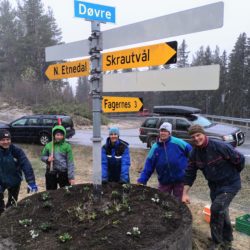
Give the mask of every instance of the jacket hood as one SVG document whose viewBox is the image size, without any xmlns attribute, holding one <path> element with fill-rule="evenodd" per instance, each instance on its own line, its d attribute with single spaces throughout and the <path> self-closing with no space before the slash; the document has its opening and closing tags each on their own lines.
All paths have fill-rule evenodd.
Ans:
<svg viewBox="0 0 250 250">
<path fill-rule="evenodd" d="M 52 131 L 52 135 L 54 135 L 54 132 L 57 130 L 59 130 L 63 132 L 65 138 L 66 136 L 66 132 L 65 128 L 61 125 L 55 125 L 57 126 L 53 127 Z"/>
</svg>

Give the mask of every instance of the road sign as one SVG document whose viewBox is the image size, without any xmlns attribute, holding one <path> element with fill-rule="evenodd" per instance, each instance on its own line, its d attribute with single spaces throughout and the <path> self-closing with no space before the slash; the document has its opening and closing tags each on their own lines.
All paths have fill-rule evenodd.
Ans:
<svg viewBox="0 0 250 250">
<path fill-rule="evenodd" d="M 139 22 L 108 30 L 102 32 L 103 42 L 103 48 L 104 50 L 117 47 L 161 39 L 177 36 L 219 28 L 223 26 L 224 2 L 218 2 L 211 4 L 187 10 L 167 15 Z M 70 58 L 89 56 L 89 39 L 79 41 L 60 45 L 48 47 L 46 49 L 46 61 L 55 61 Z"/>
<path fill-rule="evenodd" d="M 74 9 L 75 17 L 83 18 L 89 20 L 94 20 L 102 22 L 108 22 L 115 23 L 115 8 L 113 7 L 96 4 L 85 2 L 81 0 L 75 0 L 74 3 Z"/>
<path fill-rule="evenodd" d="M 177 55 L 176 53 L 177 49 L 177 41 L 174 42 L 164 43 L 153 45 L 140 47 L 112 52 L 106 53 L 103 54 L 102 59 L 103 71 L 113 70 L 117 69 L 138 68 L 138 67 L 155 66 L 172 63 L 176 63 L 176 59 Z"/>
<path fill-rule="evenodd" d="M 104 96 L 102 102 L 102 108 L 103 112 L 107 113 L 122 112 L 137 112 L 143 109 L 143 104 L 140 98 L 136 97 L 120 97 L 108 96 Z"/>
<path fill-rule="evenodd" d="M 85 60 L 81 60 L 63 63 L 61 64 L 57 64 L 49 65 L 45 73 L 49 80 L 56 80 L 66 78 L 71 78 L 76 77 L 87 76 L 89 75 L 90 67 L 89 60 L 87 59 Z"/>
<path fill-rule="evenodd" d="M 103 92 L 128 92 L 151 91 L 174 91 L 197 90 L 216 90 L 219 86 L 219 81 L 220 65 L 207 65 L 205 66 L 201 66 L 184 68 L 180 68 L 164 70 L 156 70 L 131 72 L 119 74 L 113 74 L 103 75 Z"/>
</svg>

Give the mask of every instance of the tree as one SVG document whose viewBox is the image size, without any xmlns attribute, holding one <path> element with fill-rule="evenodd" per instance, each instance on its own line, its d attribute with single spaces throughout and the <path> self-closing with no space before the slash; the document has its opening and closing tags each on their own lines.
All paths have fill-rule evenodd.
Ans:
<svg viewBox="0 0 250 250">
<path fill-rule="evenodd" d="M 181 68 L 188 67 L 189 65 L 189 64 L 188 60 L 190 51 L 187 51 L 187 47 L 188 47 L 185 40 L 184 39 L 178 49 L 177 54 L 177 67 Z"/>
<path fill-rule="evenodd" d="M 78 77 L 76 92 L 76 98 L 77 102 L 81 103 L 85 103 L 87 105 L 89 104 L 90 96 L 89 98 L 90 90 L 90 86 L 87 77 L 80 77 L 79 79 Z"/>
<path fill-rule="evenodd" d="M 57 44 L 61 41 L 61 31 L 57 26 L 52 12 L 50 8 L 46 14 L 41 0 L 23 0 L 21 4 L 20 1 L 18 5 L 18 10 L 19 24 L 22 30 L 22 36 L 20 39 L 20 44 L 19 57 L 21 63 L 22 61 L 23 71 L 27 67 L 32 67 L 36 73 L 37 81 L 43 81 L 43 73 L 45 66 L 45 47 Z"/>
<path fill-rule="evenodd" d="M 13 86 L 14 81 L 17 77 L 17 67 L 18 67 L 16 55 L 16 50 L 18 43 L 18 29 L 17 22 L 15 18 L 16 16 L 16 12 L 11 6 L 8 0 L 3 0 L 0 4 L 0 92 L 2 89 L 3 85 L 11 84 Z"/>
<path fill-rule="evenodd" d="M 238 117 L 243 117 L 248 104 L 247 96 L 248 92 L 248 80 L 246 76 L 247 72 L 247 65 L 248 61 L 247 54 L 247 38 L 245 33 L 242 33 L 238 38 L 235 45 L 233 50 L 229 57 L 230 60 L 229 65 L 229 89 L 228 98 L 226 102 L 226 111 L 228 115 Z"/>
</svg>

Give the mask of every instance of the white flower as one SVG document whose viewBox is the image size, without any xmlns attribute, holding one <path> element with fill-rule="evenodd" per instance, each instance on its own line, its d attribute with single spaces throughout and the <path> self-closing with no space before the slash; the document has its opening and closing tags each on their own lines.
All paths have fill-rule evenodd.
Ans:
<svg viewBox="0 0 250 250">
<path fill-rule="evenodd" d="M 34 230 L 31 230 L 29 231 L 32 238 L 33 239 L 39 236 L 39 233 L 38 232 Z"/>
<path fill-rule="evenodd" d="M 128 235 L 132 235 L 132 233 L 130 232 L 125 233 Z"/>
</svg>

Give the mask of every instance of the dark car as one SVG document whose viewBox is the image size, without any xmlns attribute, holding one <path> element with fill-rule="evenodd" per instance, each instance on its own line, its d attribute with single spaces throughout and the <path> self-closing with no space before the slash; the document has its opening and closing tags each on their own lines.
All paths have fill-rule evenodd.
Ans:
<svg viewBox="0 0 250 250">
<path fill-rule="evenodd" d="M 245 139 L 244 134 L 239 128 L 228 125 L 213 123 L 205 117 L 200 114 L 200 110 L 192 107 L 182 106 L 155 106 L 153 112 L 154 110 L 155 115 L 147 118 L 142 124 L 140 128 L 140 132 L 139 137 L 143 143 L 147 143 L 147 147 L 151 147 L 152 145 L 157 139 L 159 135 L 159 129 L 160 125 L 164 122 L 168 122 L 172 124 L 172 135 L 176 137 L 180 138 L 190 143 L 190 137 L 188 134 L 188 128 L 192 125 L 197 124 L 201 125 L 204 129 L 208 137 L 217 139 L 225 141 L 231 143 L 234 147 L 239 146 L 243 144 Z"/>
<path fill-rule="evenodd" d="M 58 124 L 58 118 L 60 118 L 62 124 L 66 130 L 66 138 L 72 137 L 75 133 L 74 125 L 72 120 L 70 116 L 62 115 L 30 115 L 28 116 L 24 116 L 8 124 L 0 124 L 0 129 L 7 129 L 11 132 L 12 141 L 17 142 L 39 143 L 43 145 L 47 144 L 51 139 L 52 128 Z"/>
</svg>

